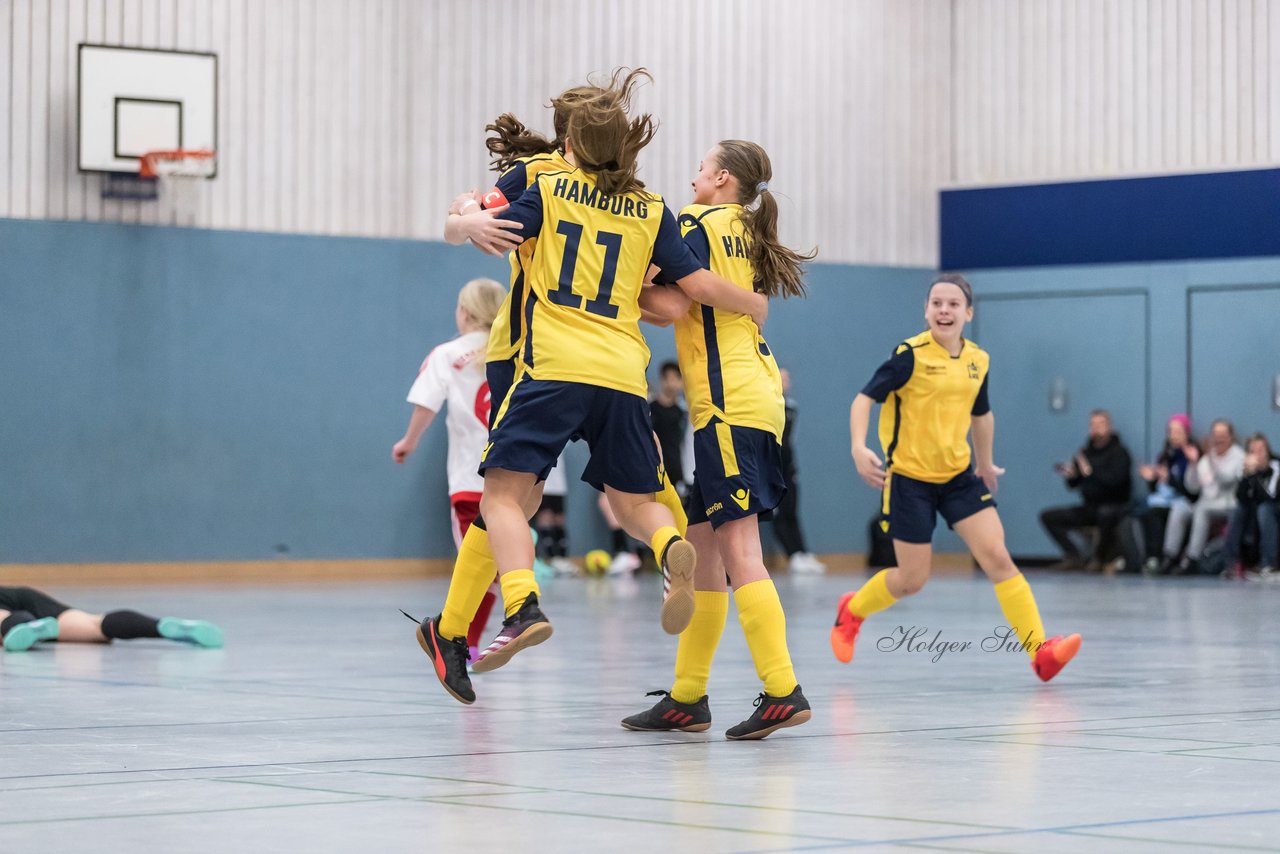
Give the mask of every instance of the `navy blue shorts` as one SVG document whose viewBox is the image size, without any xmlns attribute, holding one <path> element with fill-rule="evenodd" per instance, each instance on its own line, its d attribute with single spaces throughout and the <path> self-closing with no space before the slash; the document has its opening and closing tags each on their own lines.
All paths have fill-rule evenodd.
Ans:
<svg viewBox="0 0 1280 854">
<path fill-rule="evenodd" d="M 950 527 L 986 508 L 996 506 L 995 500 L 981 479 L 970 469 L 944 483 L 931 483 L 890 472 L 883 494 L 882 512 L 884 517 L 882 527 L 887 523 L 887 531 L 893 539 L 915 544 L 931 543 L 936 521 L 936 516 L 940 514 Z"/>
<path fill-rule="evenodd" d="M 694 433 L 695 481 L 686 503 L 686 511 L 690 526 L 709 521 L 715 529 L 730 521 L 750 516 L 767 514 L 780 503 L 786 491 L 781 455 L 781 447 L 773 434 L 759 429 L 734 426 L 714 418 L 711 422 Z"/>
<path fill-rule="evenodd" d="M 490 394 L 489 428 L 492 429 L 498 413 L 514 381 L 516 367 L 515 358 L 501 361 L 490 361 L 486 363 L 486 378 Z"/>
<path fill-rule="evenodd" d="M 660 459 L 652 432 L 647 401 L 639 396 L 583 383 L 529 379 L 526 375 L 515 384 L 493 425 L 479 470 L 482 475 L 488 467 L 531 473 L 544 480 L 570 439 L 585 439 L 591 453 L 581 480 L 602 491 L 606 485 L 626 494 L 652 494 L 661 490 Z"/>
</svg>

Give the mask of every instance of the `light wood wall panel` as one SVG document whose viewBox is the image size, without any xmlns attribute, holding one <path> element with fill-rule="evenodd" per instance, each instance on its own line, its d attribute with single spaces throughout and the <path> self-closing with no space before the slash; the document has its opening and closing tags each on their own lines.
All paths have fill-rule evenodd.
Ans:
<svg viewBox="0 0 1280 854">
<path fill-rule="evenodd" d="M 954 0 L 955 165 L 952 183 L 965 185 L 1259 167 L 1280 164 L 1280 3 L 1267 0 Z"/>
<path fill-rule="evenodd" d="M 380 237 L 437 238 L 443 209 L 456 192 L 488 181 L 482 126 L 507 109 L 549 130 L 548 96 L 616 66 L 646 65 L 656 76 L 638 102 L 661 119 L 662 131 L 644 158 L 644 175 L 652 187 L 683 203 L 700 155 L 715 140 L 736 135 L 762 142 L 773 156 L 784 238 L 804 246 L 818 244 L 825 260 L 891 264 L 932 263 L 936 242 L 936 187 L 950 178 L 950 4 L 939 0 L 805 0 L 784 4 L 762 0 L 619 0 L 435 0 L 0 0 L 0 43 L 10 47 L 0 61 L 0 217 L 79 219 Z M 188 214 L 168 204 L 101 199 L 100 176 L 76 170 L 76 46 L 82 42 L 217 52 L 219 59 L 219 177 L 203 185 Z"/>
</svg>

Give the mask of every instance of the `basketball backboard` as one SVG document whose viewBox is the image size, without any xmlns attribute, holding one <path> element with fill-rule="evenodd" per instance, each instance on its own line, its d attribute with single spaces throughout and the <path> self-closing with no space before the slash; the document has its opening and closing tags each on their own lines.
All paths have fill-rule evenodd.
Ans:
<svg viewBox="0 0 1280 854">
<path fill-rule="evenodd" d="M 217 58 L 215 54 L 83 44 L 79 46 L 79 122 L 78 167 L 85 172 L 138 173 L 141 157 L 149 151 L 183 149 L 217 150 Z"/>
</svg>

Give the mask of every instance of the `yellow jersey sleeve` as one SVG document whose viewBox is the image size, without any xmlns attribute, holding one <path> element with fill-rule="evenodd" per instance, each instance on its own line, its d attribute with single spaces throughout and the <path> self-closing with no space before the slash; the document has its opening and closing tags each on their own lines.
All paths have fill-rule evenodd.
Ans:
<svg viewBox="0 0 1280 854">
<path fill-rule="evenodd" d="M 491 329 L 485 361 L 508 361 L 518 354 L 524 335 L 522 308 L 526 289 L 526 270 L 533 257 L 536 247 L 536 238 L 525 242 L 509 255 L 510 288 Z M 495 187 L 510 204 L 517 201 L 541 173 L 570 170 L 572 166 L 557 152 L 520 158 L 499 177 Z"/>
</svg>

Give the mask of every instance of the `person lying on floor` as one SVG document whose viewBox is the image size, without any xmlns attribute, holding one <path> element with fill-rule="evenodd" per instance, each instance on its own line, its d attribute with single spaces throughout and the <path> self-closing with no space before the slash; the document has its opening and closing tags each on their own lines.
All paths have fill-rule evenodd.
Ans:
<svg viewBox="0 0 1280 854">
<path fill-rule="evenodd" d="M 108 643 L 115 639 L 160 638 L 191 643 L 202 647 L 220 648 L 223 641 L 221 628 L 206 621 L 169 617 L 155 618 L 130 610 L 119 610 L 100 615 L 73 608 L 36 589 L 28 587 L 0 587 L 0 637 L 7 652 L 27 651 L 38 642 L 56 640 L 64 642 Z"/>
</svg>

